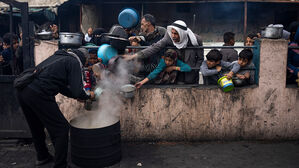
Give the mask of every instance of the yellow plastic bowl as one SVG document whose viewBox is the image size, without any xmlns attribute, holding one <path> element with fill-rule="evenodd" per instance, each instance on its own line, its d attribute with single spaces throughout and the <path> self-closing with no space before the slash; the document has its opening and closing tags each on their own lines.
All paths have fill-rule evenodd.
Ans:
<svg viewBox="0 0 299 168">
<path fill-rule="evenodd" d="M 218 83 L 224 92 L 228 92 L 234 89 L 234 85 L 232 81 L 233 80 L 228 80 L 226 76 L 221 77 L 218 81 Z"/>
</svg>

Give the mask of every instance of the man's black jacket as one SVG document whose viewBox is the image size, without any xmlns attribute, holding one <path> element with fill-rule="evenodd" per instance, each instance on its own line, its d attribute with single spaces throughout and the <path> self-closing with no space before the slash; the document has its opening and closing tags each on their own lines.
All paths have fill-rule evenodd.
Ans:
<svg viewBox="0 0 299 168">
<path fill-rule="evenodd" d="M 80 65 L 79 60 L 75 57 L 63 50 L 58 50 L 51 56 L 39 64 L 37 67 L 42 69 L 40 73 L 29 86 L 32 89 L 38 92 L 48 96 L 54 96 L 59 93 L 60 93 L 68 97 L 77 99 L 78 98 L 82 100 L 86 100 L 86 99 L 90 98 L 83 89 L 82 73 Z"/>
</svg>

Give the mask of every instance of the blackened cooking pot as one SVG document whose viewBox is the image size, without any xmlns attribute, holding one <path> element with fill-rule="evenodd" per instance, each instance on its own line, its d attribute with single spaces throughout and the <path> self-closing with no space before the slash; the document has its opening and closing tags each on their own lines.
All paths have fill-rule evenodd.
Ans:
<svg viewBox="0 0 299 168">
<path fill-rule="evenodd" d="M 61 45 L 72 46 L 81 46 L 82 44 L 83 35 L 78 33 L 61 32 L 60 32 L 59 34 L 60 42 Z"/>
<path fill-rule="evenodd" d="M 119 121 L 109 126 L 98 128 L 83 128 L 72 123 L 76 123 L 77 118 L 76 118 L 70 122 L 71 127 L 70 130 L 71 157 L 72 164 L 73 164 L 81 168 L 97 168 L 109 166 L 113 165 L 121 161 L 121 144 L 120 125 Z"/>
<path fill-rule="evenodd" d="M 112 36 L 113 35 L 107 35 L 109 36 L 105 36 L 109 39 L 110 43 L 111 46 L 119 51 L 122 51 L 126 49 L 126 47 L 130 45 L 129 40 L 124 38 Z"/>
</svg>

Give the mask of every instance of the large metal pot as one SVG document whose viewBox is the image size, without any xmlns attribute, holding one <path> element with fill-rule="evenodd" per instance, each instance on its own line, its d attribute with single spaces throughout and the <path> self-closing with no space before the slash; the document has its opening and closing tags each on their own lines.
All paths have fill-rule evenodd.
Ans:
<svg viewBox="0 0 299 168">
<path fill-rule="evenodd" d="M 282 38 L 283 31 L 283 27 L 272 27 L 274 26 L 270 27 L 269 26 L 265 28 L 263 28 L 265 29 L 261 31 L 261 35 L 263 38 L 267 38 L 276 39 Z"/>
<path fill-rule="evenodd" d="M 82 44 L 83 35 L 82 35 L 78 33 L 60 32 L 62 33 L 59 33 L 60 43 L 61 45 L 72 46 L 81 46 Z"/>
</svg>

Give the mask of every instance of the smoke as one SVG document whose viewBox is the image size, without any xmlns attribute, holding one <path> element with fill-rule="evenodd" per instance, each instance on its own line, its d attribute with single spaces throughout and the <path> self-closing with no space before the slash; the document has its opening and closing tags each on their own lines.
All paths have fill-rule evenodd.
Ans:
<svg viewBox="0 0 299 168">
<path fill-rule="evenodd" d="M 86 112 L 84 116 L 77 117 L 71 124 L 75 126 L 81 128 L 99 128 L 108 126 L 114 124 L 120 120 L 120 113 L 123 103 L 124 99 L 120 93 L 120 88 L 124 85 L 129 83 L 129 74 L 134 66 L 132 62 L 128 62 L 118 58 L 114 65 L 110 66 L 109 70 L 103 70 L 101 80 L 98 82 L 97 87 L 103 88 L 103 92 L 100 96 L 96 102 L 93 102 L 92 110 Z"/>
</svg>

